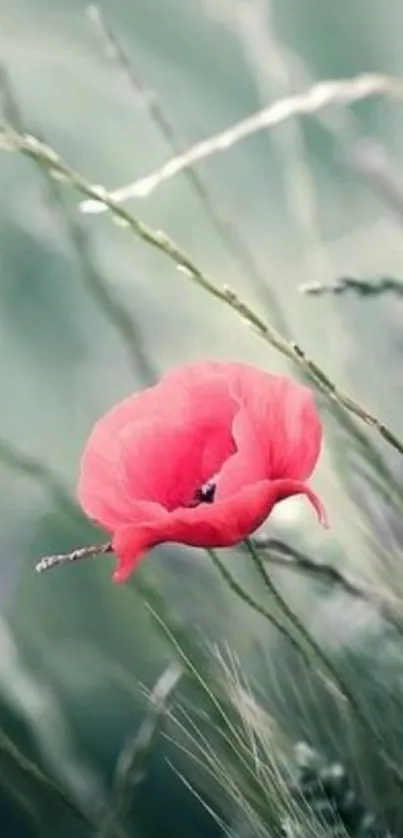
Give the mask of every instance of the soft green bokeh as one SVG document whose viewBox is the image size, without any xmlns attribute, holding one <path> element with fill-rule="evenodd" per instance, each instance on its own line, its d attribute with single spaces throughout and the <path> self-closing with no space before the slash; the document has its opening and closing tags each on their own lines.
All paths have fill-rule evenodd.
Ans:
<svg viewBox="0 0 403 838">
<path fill-rule="evenodd" d="M 32 568 L 41 555 L 92 542 L 94 530 L 69 508 L 60 509 L 47 489 L 0 459 L 0 606 L 0 686 L 7 727 L 57 780 L 62 780 L 78 798 L 101 803 L 119 751 L 146 707 L 137 684 L 152 685 L 171 655 L 142 604 L 143 589 L 160 593 L 168 620 L 171 609 L 189 642 L 201 632 L 218 643 L 229 642 L 260 679 L 268 702 L 275 657 L 268 651 L 278 640 L 222 587 L 203 554 L 174 548 L 156 550 L 127 587 L 112 586 L 110 558 L 37 577 Z M 280 356 L 263 344 L 242 322 L 182 276 L 170 262 L 104 216 L 78 216 L 78 197 L 58 186 L 69 215 L 86 228 L 93 265 L 126 308 L 137 327 L 139 355 L 136 371 L 120 334 L 90 294 L 66 224 L 66 216 L 51 199 L 46 179 L 30 161 L 0 152 L 0 439 L 49 465 L 73 496 L 81 451 L 94 420 L 113 403 L 174 364 L 213 356 L 248 360 L 273 371 L 286 368 Z M 395 212 L 375 186 L 348 166 L 341 153 L 341 131 L 331 132 L 314 116 L 276 126 L 204 162 L 197 168 L 213 207 L 250 249 L 263 281 L 259 285 L 226 245 L 184 173 L 161 185 L 149 198 L 130 202 L 133 213 L 176 239 L 219 284 L 228 283 L 276 323 L 267 288 L 279 305 L 289 333 L 341 385 L 401 433 L 401 302 L 387 296 L 364 301 L 351 295 L 312 297 L 301 294 L 298 286 L 311 281 L 329 282 L 347 274 L 360 277 L 403 276 L 402 215 Z M 148 0 L 115 0 L 103 5 L 104 13 L 146 89 L 154 93 L 177 131 L 182 147 L 221 130 L 281 96 L 305 89 L 318 80 L 375 71 L 403 75 L 401 40 L 403 6 L 396 0 L 339 0 L 335 3 L 312 0 Z M 15 0 L 0 7 L 1 58 L 25 129 L 43 138 L 91 181 L 113 188 L 153 171 L 170 156 L 171 150 L 120 67 L 109 57 L 82 1 L 74 0 Z M 366 580 L 380 580 L 381 546 L 395 550 L 388 515 L 361 482 L 362 506 L 371 512 L 372 530 L 348 499 L 341 463 L 345 449 L 334 444 L 327 410 L 328 443 L 314 481 L 328 509 L 332 530 L 323 534 L 304 502 L 288 502 L 273 516 L 271 532 L 344 564 Z M 372 612 L 336 593 L 332 596 L 284 576 L 287 592 L 331 653 L 359 646 L 363 680 L 370 650 L 380 662 L 378 682 L 400 685 L 402 660 L 391 638 L 389 658 L 383 652 L 384 635 Z M 185 819 L 204 814 L 162 762 L 155 769 L 155 785 L 144 792 L 138 814 L 136 835 L 192 836 L 205 826 Z M 389 156 L 397 188 L 401 184 L 403 111 L 400 103 L 376 97 L 352 107 L 356 134 L 378 138 Z M 289 690 L 285 718 L 300 736 L 306 723 L 293 708 Z M 157 789 L 165 815 L 158 821 L 151 789 Z M 172 819 L 175 806 L 190 807 L 176 823 Z M 239 560 L 238 573 L 247 581 L 251 574 Z M 384 452 L 399 472 L 399 456 Z M 10 99 L 2 95 L 2 111 L 10 112 Z M 402 589 L 401 579 L 393 577 L 393 587 Z M 330 734 L 328 721 L 318 736 Z"/>
</svg>

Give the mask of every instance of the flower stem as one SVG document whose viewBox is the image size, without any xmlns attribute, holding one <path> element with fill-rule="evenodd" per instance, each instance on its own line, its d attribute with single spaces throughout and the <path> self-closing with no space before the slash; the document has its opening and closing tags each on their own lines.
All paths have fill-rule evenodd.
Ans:
<svg viewBox="0 0 403 838">
<path fill-rule="evenodd" d="M 250 607 L 274 626 L 287 640 L 293 647 L 297 653 L 301 656 L 309 663 L 309 660 L 305 651 L 294 637 L 284 625 L 272 614 L 246 591 L 244 589 L 233 576 L 220 559 L 216 551 L 208 547 L 206 551 L 210 557 L 214 565 L 230 589 Z"/>
<path fill-rule="evenodd" d="M 264 536 L 253 537 L 253 543 L 256 549 L 263 551 L 261 560 L 264 564 L 275 565 L 326 584 L 338 586 L 350 596 L 365 602 L 382 616 L 384 620 L 391 624 L 399 634 L 403 637 L 403 625 L 398 610 L 399 602 L 396 597 L 384 590 L 365 584 L 330 564 L 319 562 L 291 546 L 277 539 Z"/>
<path fill-rule="evenodd" d="M 300 619 L 285 600 L 270 576 L 254 544 L 250 539 L 246 539 L 244 543 L 255 567 L 263 581 L 282 613 L 293 627 L 297 630 L 299 636 L 303 638 L 305 645 L 309 648 L 340 693 L 354 712 L 363 730 L 373 738 L 377 745 L 379 752 L 392 773 L 400 790 L 403 790 L 403 775 L 400 768 L 385 750 L 382 737 L 363 713 L 360 706 L 343 677 L 339 674 L 331 661 L 327 657 L 318 643 L 310 634 Z M 309 662 L 309 666 L 312 667 L 312 660 L 305 654 L 304 659 Z"/>
</svg>

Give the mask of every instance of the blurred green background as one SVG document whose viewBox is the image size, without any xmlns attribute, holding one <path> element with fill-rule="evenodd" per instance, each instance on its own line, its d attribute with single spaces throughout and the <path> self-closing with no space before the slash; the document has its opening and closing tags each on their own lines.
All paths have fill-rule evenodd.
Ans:
<svg viewBox="0 0 403 838">
<path fill-rule="evenodd" d="M 94 420 L 118 399 L 152 381 L 171 365 L 208 357 L 247 360 L 274 371 L 287 368 L 278 354 L 263 345 L 240 320 L 182 277 L 170 262 L 104 216 L 79 214 L 77 197 L 67 187 L 48 180 L 33 162 L 2 151 L 0 158 L 0 534 L 0 684 L 2 725 L 8 736 L 81 804 L 94 812 L 106 802 L 118 754 L 148 708 L 139 683 L 151 688 L 173 654 L 142 602 L 146 593 L 191 646 L 200 638 L 234 648 L 248 676 L 257 679 L 261 696 L 294 738 L 307 735 L 348 758 L 348 729 L 342 742 L 323 695 L 320 711 L 293 659 L 291 681 L 285 645 L 223 586 L 203 553 L 173 547 L 156 549 L 125 588 L 112 585 L 109 557 L 38 577 L 33 570 L 38 557 L 89 543 L 97 536 L 73 505 L 80 454 Z M 151 172 L 169 158 L 173 150 L 150 112 L 149 102 L 158 102 L 182 149 L 225 128 L 279 98 L 306 89 L 320 80 L 377 72 L 403 76 L 403 5 L 396 0 L 340 0 L 336 3 L 302 0 L 120 0 L 102 4 L 104 18 L 131 64 L 130 71 L 111 52 L 92 11 L 80 0 L 18 0 L 0 5 L 1 111 L 4 119 L 44 139 L 89 180 L 112 189 Z M 292 118 L 202 162 L 196 169 L 203 195 L 186 173 L 178 174 L 147 197 L 129 202 L 133 214 L 173 236 L 216 281 L 229 284 L 304 348 L 342 386 L 401 433 L 402 302 L 389 295 L 365 299 L 353 294 L 308 296 L 299 287 L 309 282 L 331 283 L 345 275 L 368 279 L 403 275 L 402 105 L 379 95 L 345 109 L 334 105 L 315 116 Z M 399 571 L 401 528 L 398 510 L 377 491 L 324 403 L 328 442 L 313 482 L 328 509 L 332 530 L 323 533 L 304 501 L 288 501 L 272 515 L 268 532 L 349 569 L 363 579 L 403 593 L 403 578 Z M 370 703 L 386 739 L 398 755 L 403 664 L 398 637 L 364 604 L 278 571 L 278 579 L 325 649 L 353 672 L 357 693 Z M 161 743 L 130 818 L 132 835 L 182 838 L 220 834 L 219 827 L 166 763 L 166 746 Z M 0 816 L 3 835 L 82 835 L 65 814 L 53 813 L 53 795 L 4 755 Z M 388 785 L 374 754 L 363 784 L 372 791 Z M 348 153 L 362 155 L 375 145 L 377 156 L 369 174 L 348 163 Z M 381 448 L 399 482 L 400 458 Z M 246 563 L 239 557 L 238 573 L 253 586 Z M 385 718 L 384 700 L 390 693 L 395 702 Z M 394 799 L 392 817 L 399 822 L 400 805 Z M 109 296 L 120 306 L 116 324 Z M 57 475 L 56 488 L 50 481 L 46 469 Z M 174 757 L 186 771 L 186 756 Z M 382 810 L 383 796 L 370 802 Z"/>
</svg>

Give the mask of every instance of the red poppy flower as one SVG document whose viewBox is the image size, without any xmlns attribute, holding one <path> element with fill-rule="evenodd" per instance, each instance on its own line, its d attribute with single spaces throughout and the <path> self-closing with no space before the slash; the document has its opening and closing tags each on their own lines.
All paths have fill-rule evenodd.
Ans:
<svg viewBox="0 0 403 838">
<path fill-rule="evenodd" d="M 294 380 L 266 373 L 246 364 L 218 362 L 188 365 L 170 372 L 155 386 L 132 396 L 115 407 L 96 423 L 83 454 L 78 492 L 84 512 L 112 534 L 112 546 L 119 562 L 113 579 L 124 582 L 149 548 L 163 542 L 176 542 L 203 547 L 227 547 L 238 543 L 256 530 L 264 521 L 276 503 L 292 495 L 305 494 L 314 506 L 321 521 L 325 524 L 326 516 L 321 502 L 305 482 L 312 473 L 320 452 L 322 432 L 321 423 L 309 390 Z"/>
</svg>

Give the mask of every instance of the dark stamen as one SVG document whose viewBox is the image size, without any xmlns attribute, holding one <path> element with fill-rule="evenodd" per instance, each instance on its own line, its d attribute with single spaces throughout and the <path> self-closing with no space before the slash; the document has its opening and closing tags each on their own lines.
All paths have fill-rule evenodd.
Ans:
<svg viewBox="0 0 403 838">
<path fill-rule="evenodd" d="M 216 489 L 216 485 L 213 483 L 208 483 L 203 486 L 197 489 L 195 493 L 194 500 L 191 506 L 197 506 L 203 503 L 206 503 L 210 504 L 214 502 L 214 500 Z"/>
<path fill-rule="evenodd" d="M 216 484 L 210 483 L 212 484 L 208 484 L 200 489 L 201 502 L 208 503 L 213 503 L 215 495 L 216 488 Z"/>
</svg>

